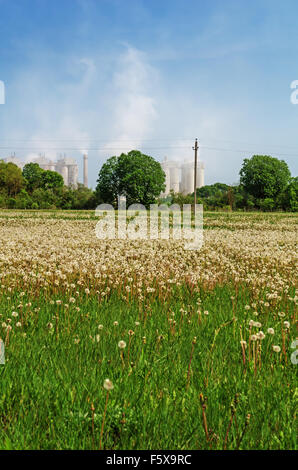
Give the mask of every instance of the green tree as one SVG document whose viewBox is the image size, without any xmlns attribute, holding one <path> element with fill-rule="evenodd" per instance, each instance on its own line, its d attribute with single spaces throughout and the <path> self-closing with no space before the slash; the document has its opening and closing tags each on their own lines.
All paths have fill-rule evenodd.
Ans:
<svg viewBox="0 0 298 470">
<path fill-rule="evenodd" d="M 287 187 L 281 197 L 281 207 L 285 210 L 291 211 L 294 212 L 298 212 L 298 177 L 293 177 L 295 178 L 291 178 L 289 185 Z"/>
<path fill-rule="evenodd" d="M 31 192 L 38 188 L 43 186 L 42 181 L 42 176 L 44 172 L 44 170 L 36 163 L 29 163 L 24 166 L 23 171 L 24 172 L 22 172 L 26 182 L 26 186 L 27 190 Z"/>
<path fill-rule="evenodd" d="M 140 151 L 133 150 L 126 154 L 122 153 L 119 157 L 111 157 L 101 168 L 97 182 L 96 193 L 98 202 L 103 202 L 117 205 L 117 196 L 121 195 L 126 197 L 127 205 L 138 203 L 145 205 L 146 207 L 155 202 L 156 199 L 165 188 L 165 175 L 160 164 L 150 156 L 142 154 Z"/>
<path fill-rule="evenodd" d="M 95 209 L 96 205 L 96 202 L 94 193 L 91 189 L 86 187 L 83 184 L 79 183 L 77 187 L 74 191 L 74 208 L 77 209 Z"/>
<path fill-rule="evenodd" d="M 9 196 L 15 197 L 24 185 L 24 181 L 21 170 L 18 166 L 11 162 L 7 163 L 1 160 L 0 165 L 0 189 Z"/>
<path fill-rule="evenodd" d="M 64 181 L 62 175 L 54 171 L 46 170 L 45 169 L 41 175 L 40 181 L 41 185 L 44 189 L 55 189 L 63 186 L 64 185 Z"/>
<path fill-rule="evenodd" d="M 240 183 L 246 192 L 255 198 L 260 199 L 272 199 L 275 201 L 278 196 L 284 191 L 288 184 L 291 176 L 289 169 L 285 161 L 269 156 L 255 155 L 250 159 L 244 159 L 242 167 L 240 171 Z"/>
</svg>

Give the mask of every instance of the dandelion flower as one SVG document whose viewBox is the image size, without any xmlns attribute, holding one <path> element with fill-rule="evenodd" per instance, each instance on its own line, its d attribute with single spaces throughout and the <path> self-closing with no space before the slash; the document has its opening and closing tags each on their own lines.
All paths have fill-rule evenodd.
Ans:
<svg viewBox="0 0 298 470">
<path fill-rule="evenodd" d="M 281 350 L 280 346 L 276 345 L 273 346 L 273 351 L 279 353 Z"/>
<path fill-rule="evenodd" d="M 275 333 L 273 328 L 268 328 L 267 333 L 273 335 L 275 334 L 273 333 Z"/>
<path fill-rule="evenodd" d="M 124 349 L 126 346 L 126 342 L 122 340 L 120 342 L 119 340 L 118 346 L 120 349 Z"/>
</svg>

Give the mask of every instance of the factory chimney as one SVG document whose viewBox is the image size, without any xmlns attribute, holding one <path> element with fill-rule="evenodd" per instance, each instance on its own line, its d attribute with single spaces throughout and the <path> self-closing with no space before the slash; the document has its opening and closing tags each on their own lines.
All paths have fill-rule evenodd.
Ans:
<svg viewBox="0 0 298 470">
<path fill-rule="evenodd" d="M 85 187 L 88 187 L 88 156 L 89 155 L 85 154 L 83 156 L 83 183 Z"/>
</svg>

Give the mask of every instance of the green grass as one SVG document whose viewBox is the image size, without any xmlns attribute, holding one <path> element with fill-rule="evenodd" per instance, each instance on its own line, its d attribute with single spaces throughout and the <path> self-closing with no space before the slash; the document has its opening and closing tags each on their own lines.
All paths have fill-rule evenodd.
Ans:
<svg viewBox="0 0 298 470">
<path fill-rule="evenodd" d="M 214 288 L 213 292 L 191 294 L 186 286 L 176 287 L 168 304 L 149 295 L 141 305 L 133 299 L 128 303 L 114 292 L 100 304 L 95 295 L 89 296 L 82 291 L 58 297 L 45 291 L 37 297 L 29 298 L 19 292 L 2 289 L 0 335 L 6 342 L 6 363 L 0 367 L 0 449 L 99 449 L 107 391 L 102 386 L 107 377 L 114 383 L 114 389 L 109 392 L 101 446 L 106 449 L 280 449 L 295 449 L 296 430 L 294 426 L 297 368 L 290 360 L 293 351 L 290 346 L 296 334 L 292 323 L 294 316 L 294 304 L 284 296 L 273 308 L 258 304 L 258 317 L 253 315 L 254 307 L 247 311 L 244 306 L 267 298 L 261 291 L 258 299 L 252 299 L 250 290 L 244 285 L 236 293 L 229 285 Z M 250 334 L 248 322 L 251 318 L 260 322 L 266 337 L 262 342 L 261 367 L 248 360 L 248 348 L 244 366 L 240 342 L 240 329 L 247 342 Z M 282 346 L 282 330 L 284 319 L 291 322 L 290 332 L 284 335 L 285 355 Z M 118 343 L 121 339 L 127 343 L 122 362 Z M 9 334 L 1 324 L 11 318 L 12 329 Z M 207 421 L 208 439 L 206 436 L 203 421 L 203 407 Z M 272 351 L 272 344 L 281 346 L 280 354 Z M 232 409 L 236 409 L 230 429 L 227 435 Z M 276 330 L 273 337 L 266 333 L 269 326 Z M 62 305 L 50 304 L 51 300 L 62 300 Z M 77 298 L 75 304 L 69 303 L 70 295 Z M 13 310 L 20 315 L 16 318 L 11 315 Z M 17 327 L 16 322 L 21 320 L 23 327 Z M 278 312 L 286 312 L 284 317 L 279 317 Z M 46 325 L 50 322 L 54 325 L 51 329 Z M 92 421 L 92 403 L 94 407 L 94 416 Z M 231 296 L 235 296 L 234 309 Z M 24 308 L 16 308 L 21 302 Z"/>
</svg>

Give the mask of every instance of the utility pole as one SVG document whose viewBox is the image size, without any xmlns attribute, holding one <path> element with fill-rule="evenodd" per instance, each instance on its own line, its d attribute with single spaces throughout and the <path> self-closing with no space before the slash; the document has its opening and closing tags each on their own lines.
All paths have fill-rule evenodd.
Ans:
<svg viewBox="0 0 298 470">
<path fill-rule="evenodd" d="M 194 152 L 194 215 L 196 215 L 196 204 L 197 196 L 196 198 L 197 180 L 197 160 L 198 142 L 196 137 L 195 141 L 195 145 L 193 148 Z"/>
</svg>

